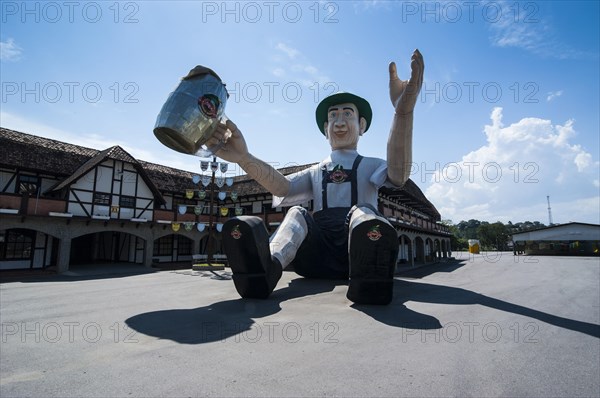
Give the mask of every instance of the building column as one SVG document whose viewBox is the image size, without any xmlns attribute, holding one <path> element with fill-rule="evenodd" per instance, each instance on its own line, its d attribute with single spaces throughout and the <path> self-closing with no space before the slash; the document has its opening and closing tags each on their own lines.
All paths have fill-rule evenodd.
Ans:
<svg viewBox="0 0 600 398">
<path fill-rule="evenodd" d="M 61 273 L 67 272 L 69 268 L 70 259 L 71 241 L 73 241 L 69 238 L 61 238 L 60 241 L 58 251 L 57 264 L 58 272 Z"/>
<path fill-rule="evenodd" d="M 410 242 L 409 259 L 410 257 L 410 266 L 413 267 L 415 266 L 416 245 L 416 238 L 413 238 Z"/>
<path fill-rule="evenodd" d="M 154 240 L 150 235 L 145 241 L 144 260 L 143 262 L 145 267 L 152 267 L 153 250 L 154 244 Z"/>
</svg>

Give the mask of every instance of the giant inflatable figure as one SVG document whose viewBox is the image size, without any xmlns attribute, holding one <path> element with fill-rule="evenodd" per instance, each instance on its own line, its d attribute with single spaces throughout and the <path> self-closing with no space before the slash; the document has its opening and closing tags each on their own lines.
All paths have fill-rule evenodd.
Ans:
<svg viewBox="0 0 600 398">
<path fill-rule="evenodd" d="M 338 93 L 325 98 L 316 108 L 317 127 L 329 142 L 332 153 L 318 164 L 286 177 L 264 161 L 252 155 L 239 128 L 230 120 L 218 125 L 206 146 L 220 148 L 215 154 L 221 158 L 237 164 L 273 195 L 272 207 L 291 206 L 280 226 L 270 238 L 260 217 L 242 216 L 228 220 L 223 227 L 223 244 L 233 275 L 233 280 L 238 293 L 245 298 L 266 298 L 272 293 L 285 267 L 292 264 L 297 274 L 310 278 L 349 279 L 347 298 L 358 304 L 388 304 L 393 298 L 393 274 L 398 252 L 397 232 L 377 210 L 378 189 L 383 186 L 402 187 L 409 177 L 412 154 L 413 112 L 423 80 L 424 62 L 419 50 L 415 50 L 412 56 L 410 80 L 405 81 L 398 78 L 395 62 L 389 65 L 389 94 L 395 112 L 387 144 L 387 160 L 364 157 L 357 152 L 358 139 L 368 130 L 372 119 L 372 109 L 365 99 L 350 93 Z M 310 200 L 314 203 L 312 215 L 300 205 Z"/>
</svg>

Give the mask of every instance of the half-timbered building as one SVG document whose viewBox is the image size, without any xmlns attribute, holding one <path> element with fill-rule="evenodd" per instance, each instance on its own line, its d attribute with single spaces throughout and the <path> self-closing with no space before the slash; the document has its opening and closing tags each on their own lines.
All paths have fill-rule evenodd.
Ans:
<svg viewBox="0 0 600 398">
<path fill-rule="evenodd" d="M 211 169 L 194 173 L 136 159 L 119 146 L 97 150 L 11 130 L 0 127 L 0 269 L 37 269 L 55 267 L 60 272 L 68 271 L 70 265 L 86 263 L 133 263 L 151 266 L 157 263 L 190 262 L 193 255 L 207 252 L 209 231 L 212 231 L 210 252 L 220 253 L 220 227 L 225 220 L 237 214 L 261 216 L 272 233 L 284 217 L 287 208 L 272 208 L 272 195 L 246 175 L 237 175 L 234 166 L 225 171 L 215 164 L 217 178 L 207 182 Z M 449 228 L 440 223 L 440 214 L 410 179 L 402 189 L 381 188 L 378 208 L 398 231 L 399 267 L 438 261 L 451 255 Z M 282 173 L 289 174 L 311 165 L 280 168 Z M 209 186 L 223 193 L 214 193 L 211 207 Z M 312 202 L 304 204 L 311 211 Z"/>
</svg>

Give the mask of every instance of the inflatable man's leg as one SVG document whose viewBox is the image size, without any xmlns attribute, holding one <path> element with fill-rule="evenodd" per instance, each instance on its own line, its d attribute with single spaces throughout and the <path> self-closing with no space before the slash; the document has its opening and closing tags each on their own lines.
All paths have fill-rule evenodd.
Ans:
<svg viewBox="0 0 600 398">
<path fill-rule="evenodd" d="M 349 251 L 350 277 L 347 298 L 358 304 L 378 304 L 385 305 L 390 303 L 393 297 L 393 275 L 398 252 L 398 244 L 397 233 L 387 220 L 368 207 L 355 206 L 352 211 L 349 226 Z"/>
<path fill-rule="evenodd" d="M 301 245 L 304 241 L 308 233 L 308 226 L 305 217 L 306 210 L 299 206 L 293 206 L 288 211 L 284 219 L 279 227 L 272 236 L 270 242 L 270 249 L 273 257 L 277 259 L 284 269 L 293 261 Z"/>
<path fill-rule="evenodd" d="M 224 249 L 233 274 L 233 279 L 237 292 L 244 298 L 267 298 L 276 286 L 282 274 L 282 268 L 278 261 L 272 258 L 269 248 L 269 235 L 261 218 L 252 216 L 240 216 L 229 220 L 224 224 L 222 232 Z"/>
</svg>

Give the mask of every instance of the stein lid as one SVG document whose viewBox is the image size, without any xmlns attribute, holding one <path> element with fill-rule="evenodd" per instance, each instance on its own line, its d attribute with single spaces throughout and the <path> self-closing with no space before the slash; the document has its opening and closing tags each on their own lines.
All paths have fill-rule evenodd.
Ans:
<svg viewBox="0 0 600 398">
<path fill-rule="evenodd" d="M 190 70 L 190 72 L 186 76 L 181 79 L 183 80 L 187 80 L 195 77 L 201 75 L 209 74 L 213 76 L 222 82 L 221 78 L 211 69 L 207 67 L 201 65 L 197 65 L 197 66 Z"/>
</svg>

